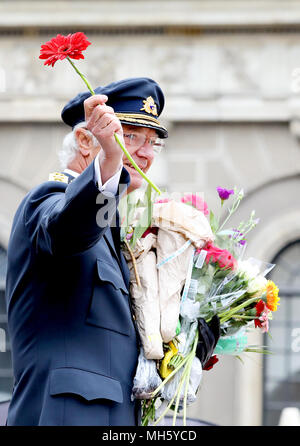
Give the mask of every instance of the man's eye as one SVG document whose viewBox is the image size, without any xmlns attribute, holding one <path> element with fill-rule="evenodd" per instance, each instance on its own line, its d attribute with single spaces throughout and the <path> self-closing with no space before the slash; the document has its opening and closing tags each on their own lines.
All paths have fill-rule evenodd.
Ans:
<svg viewBox="0 0 300 446">
<path fill-rule="evenodd" d="M 124 138 L 131 140 L 133 140 L 134 139 L 134 135 L 132 134 L 125 134 L 124 132 Z"/>
</svg>

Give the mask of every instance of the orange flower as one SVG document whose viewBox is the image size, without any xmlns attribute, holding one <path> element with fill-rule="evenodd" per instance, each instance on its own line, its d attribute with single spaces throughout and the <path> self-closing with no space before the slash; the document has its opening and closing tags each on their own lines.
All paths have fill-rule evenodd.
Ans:
<svg viewBox="0 0 300 446">
<path fill-rule="evenodd" d="M 280 299 L 278 296 L 279 289 L 278 288 L 273 281 L 269 280 L 268 281 L 265 290 L 266 291 L 267 307 L 272 311 L 277 311 L 277 306 L 281 304 L 278 303 Z"/>
</svg>

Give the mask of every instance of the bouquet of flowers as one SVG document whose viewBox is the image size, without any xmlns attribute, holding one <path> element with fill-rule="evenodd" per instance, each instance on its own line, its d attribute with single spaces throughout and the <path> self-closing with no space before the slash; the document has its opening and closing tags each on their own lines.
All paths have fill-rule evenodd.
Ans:
<svg viewBox="0 0 300 446">
<path fill-rule="evenodd" d="M 155 201 L 148 187 L 147 204 L 142 201 L 130 206 L 130 211 L 136 217 L 129 229 L 123 230 L 124 250 L 131 272 L 131 293 L 142 344 L 132 392 L 132 398 L 141 399 L 143 408 L 142 425 L 158 424 L 170 409 L 174 410 L 173 422 L 175 426 L 178 412 L 183 409 L 183 424 L 186 425 L 186 407 L 195 401 L 202 374 L 202 366 L 196 355 L 198 340 L 198 322 L 202 317 L 208 324 L 216 314 L 220 320 L 221 335 L 213 353 L 238 355 L 242 352 L 254 352 L 267 353 L 262 346 L 253 346 L 248 344 L 248 332 L 250 328 L 259 328 L 263 333 L 268 331 L 272 312 L 276 311 L 279 300 L 277 286 L 264 276 L 275 266 L 253 258 L 244 259 L 246 244 L 246 236 L 258 223 L 253 210 L 247 222 L 241 222 L 237 228 L 227 228 L 227 223 L 238 207 L 243 197 L 243 191 L 217 188 L 222 206 L 231 197 L 232 204 L 227 209 L 229 213 L 221 225 L 212 211 L 208 212 L 207 205 L 200 197 L 193 195 L 184 196 L 179 204 L 170 199 Z M 204 368 L 208 370 L 219 360 L 215 354 Z M 146 220 L 140 217 L 147 215 Z"/>
</svg>

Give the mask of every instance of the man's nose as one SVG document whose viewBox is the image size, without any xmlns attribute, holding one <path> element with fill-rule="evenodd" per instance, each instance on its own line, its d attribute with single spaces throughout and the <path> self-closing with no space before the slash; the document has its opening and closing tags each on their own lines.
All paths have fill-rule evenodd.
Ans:
<svg viewBox="0 0 300 446">
<path fill-rule="evenodd" d="M 148 141 L 146 141 L 143 146 L 140 147 L 136 152 L 138 156 L 148 158 L 146 159 L 153 160 L 154 158 L 154 150 L 152 145 L 150 145 Z"/>
</svg>

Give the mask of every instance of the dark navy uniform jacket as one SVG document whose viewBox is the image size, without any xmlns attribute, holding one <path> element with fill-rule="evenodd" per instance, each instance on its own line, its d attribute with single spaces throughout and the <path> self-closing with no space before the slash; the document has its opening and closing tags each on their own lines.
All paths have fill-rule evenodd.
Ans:
<svg viewBox="0 0 300 446">
<path fill-rule="evenodd" d="M 99 226 L 99 212 L 109 219 L 116 215 L 116 198 L 99 192 L 94 176 L 93 162 L 81 175 L 69 184 L 52 181 L 46 182 L 29 192 L 20 205 L 14 218 L 8 250 L 8 266 L 6 291 L 9 333 L 12 347 L 13 368 L 15 380 L 12 398 L 8 414 L 7 425 L 134 425 L 138 423 L 139 412 L 135 402 L 131 402 L 131 391 L 138 358 L 138 338 L 131 312 L 129 296 L 129 272 L 118 242 L 114 242 L 114 235 L 110 220 L 104 228 Z M 123 167 L 120 183 L 129 185 L 129 175 Z"/>
</svg>

